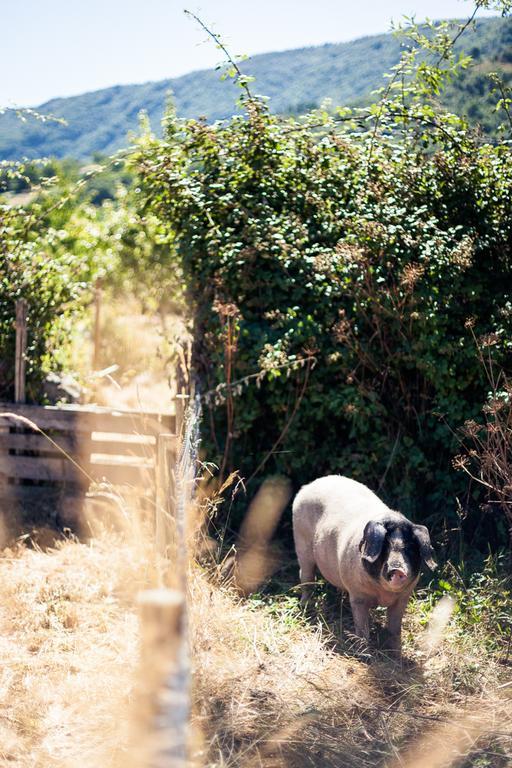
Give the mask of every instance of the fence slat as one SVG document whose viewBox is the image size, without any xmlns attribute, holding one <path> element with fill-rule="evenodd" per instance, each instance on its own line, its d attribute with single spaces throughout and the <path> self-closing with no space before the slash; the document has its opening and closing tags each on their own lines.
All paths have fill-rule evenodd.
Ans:
<svg viewBox="0 0 512 768">
<path fill-rule="evenodd" d="M 71 482 L 83 485 L 88 483 L 87 479 L 77 467 L 66 458 L 13 456 L 5 455 L 0 455 L 0 474 L 4 474 L 6 477 L 22 479 Z M 84 465 L 84 470 L 88 472 L 88 467 Z"/>
<path fill-rule="evenodd" d="M 154 483 L 154 468 L 150 466 L 121 464 L 91 463 L 88 468 L 89 473 L 93 479 L 99 482 L 104 481 L 111 483 L 113 485 L 125 485 L 143 487 L 152 487 Z"/>
<path fill-rule="evenodd" d="M 101 321 L 102 299 L 102 287 L 101 280 L 97 280 L 96 283 L 94 293 L 94 319 L 93 364 L 93 370 L 97 371 L 99 368 L 100 362 L 101 332 Z"/>
<path fill-rule="evenodd" d="M 39 433 L 11 433 L 8 432 L 4 433 L 0 433 L 0 451 L 13 450 L 18 450 L 43 451 L 56 454 L 61 455 L 58 449 L 43 435 Z M 59 446 L 63 450 L 75 458 L 79 454 L 85 456 L 90 452 L 91 441 L 86 434 L 82 435 L 71 435 L 67 434 L 57 436 L 52 438 Z"/>
<path fill-rule="evenodd" d="M 0 475 L 0 501 L 7 502 L 15 501 L 36 504 L 42 500 L 49 502 L 54 502 L 69 499 L 69 503 L 82 504 L 85 497 L 82 489 L 78 486 L 74 486 L 64 489 L 63 486 L 53 485 L 46 486 L 26 485 L 18 485 L 8 484 Z"/>
<path fill-rule="evenodd" d="M 175 433 L 175 418 L 172 414 L 144 413 L 133 411 L 113 411 L 107 408 L 76 406 L 40 406 L 20 404 L 0 403 L 0 414 L 10 412 L 28 419 L 36 424 L 41 429 L 46 430 L 53 429 L 65 431 L 111 432 L 157 436 L 161 431 Z M 4 416 L 0 416 L 0 423 L 16 424 L 13 419 L 8 419 Z"/>
<path fill-rule="evenodd" d="M 88 461 L 91 453 L 106 454 L 113 456 L 138 458 L 154 462 L 156 457 L 156 444 L 145 442 L 125 442 L 117 437 L 111 440 L 95 440 L 91 438 L 90 433 L 78 433 L 52 435 L 52 440 L 64 451 L 78 461 L 82 459 Z M 28 451 L 42 451 L 48 454 L 53 454 L 58 457 L 62 456 L 62 452 L 41 433 L 17 433 L 6 432 L 0 434 L 0 452 L 9 450 Z"/>
<path fill-rule="evenodd" d="M 156 548 L 162 557 L 173 557 L 176 546 L 176 522 L 171 512 L 175 510 L 174 470 L 176 465 L 177 443 L 175 436 L 163 434 L 158 437 L 157 446 L 156 484 L 155 528 Z"/>
<path fill-rule="evenodd" d="M 110 441 L 102 440 L 100 441 L 92 440 L 90 444 L 90 452 L 96 454 L 107 454 L 113 456 L 139 458 L 154 463 L 156 458 L 156 444 L 140 443 L 117 441 Z"/>
<path fill-rule="evenodd" d="M 37 457 L 0 455 L 0 474 L 8 478 L 31 480 L 57 481 L 79 484 L 87 488 L 90 481 L 75 465 L 66 458 L 46 457 Z M 82 461 L 80 465 L 90 478 L 98 482 L 106 481 L 114 485 L 146 486 L 154 483 L 154 468 L 150 465 L 99 462 L 89 463 Z"/>
</svg>

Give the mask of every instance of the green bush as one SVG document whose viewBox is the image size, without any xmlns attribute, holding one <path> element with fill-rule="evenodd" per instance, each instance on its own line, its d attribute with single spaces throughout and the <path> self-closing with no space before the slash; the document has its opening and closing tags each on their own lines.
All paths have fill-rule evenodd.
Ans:
<svg viewBox="0 0 512 768">
<path fill-rule="evenodd" d="M 143 216 L 138 209 L 138 190 L 131 188 L 132 174 L 119 159 L 113 158 L 81 170 L 76 162 L 0 163 L 0 222 L 0 399 L 9 400 L 13 398 L 15 333 L 14 326 L 16 298 L 26 298 L 29 309 L 28 325 L 27 374 L 28 398 L 34 401 L 40 400 L 40 384 L 46 372 L 71 368 L 71 347 L 76 343 L 76 323 L 87 311 L 95 282 L 100 278 L 108 295 L 129 297 L 135 295 L 145 312 L 164 312 L 181 310 L 181 282 L 179 273 L 168 268 L 169 255 L 172 251 L 172 240 L 154 216 Z"/>
<path fill-rule="evenodd" d="M 284 473 L 297 485 L 328 472 L 345 473 L 370 485 L 394 505 L 427 522 L 451 528 L 458 498 L 466 506 L 478 489 L 468 491 L 465 477 L 450 464 L 458 446 L 457 429 L 468 419 L 477 417 L 488 386 L 472 338 L 495 333 L 489 352 L 499 367 L 510 363 L 511 300 L 512 164 L 509 147 L 482 145 L 456 116 L 438 114 L 431 104 L 444 79 L 452 78 L 467 61 L 447 54 L 444 68 L 431 65 L 412 48 L 405 53 L 379 103 L 367 110 L 315 111 L 303 121 L 280 121 L 252 98 L 245 99 L 246 115 L 215 126 L 168 117 L 166 138 L 161 142 L 145 137 L 137 159 L 149 204 L 174 232 L 178 261 L 183 268 L 196 313 L 194 365 L 206 405 L 203 440 L 206 456 L 218 463 L 221 475 L 239 469 L 251 489 L 265 474 Z M 430 34 L 420 42 L 434 58 L 445 55 L 446 39 Z"/>
<path fill-rule="evenodd" d="M 53 185 L 30 193 L 31 200 L 22 205 L 6 196 L 0 202 L 0 400 L 11 400 L 14 394 L 15 304 L 17 299 L 26 299 L 28 304 L 27 395 L 29 401 L 38 401 L 40 397 L 40 384 L 46 372 L 60 370 L 67 365 L 73 323 L 78 313 L 83 311 L 91 294 L 90 289 L 97 277 L 105 273 L 111 254 L 107 244 L 97 248 L 98 211 L 85 203 L 79 205 L 76 198 L 77 188 L 71 179 L 66 178 L 58 182 L 55 178 Z M 23 167 L 18 164 L 8 170 L 13 182 L 26 178 Z"/>
<path fill-rule="evenodd" d="M 509 152 L 501 148 L 469 146 L 463 153 L 455 143 L 429 154 L 407 143 L 377 142 L 369 165 L 367 139 L 337 133 L 336 124 L 327 122 L 321 141 L 312 130 L 294 130 L 294 124 L 282 124 L 262 110 L 217 129 L 199 123 L 171 124 L 167 143 L 148 145 L 140 163 L 153 204 L 176 231 L 177 248 L 197 310 L 195 361 L 203 392 L 215 392 L 208 400 L 204 439 L 207 456 L 248 478 L 262 462 L 260 474 L 278 472 L 291 476 L 297 484 L 327 472 L 343 472 L 381 489 L 388 500 L 425 519 L 450 517 L 456 495 L 465 492 L 465 480 L 450 468 L 457 446 L 454 432 L 467 418 L 475 418 L 485 397 L 486 383 L 471 336 L 497 332 L 499 341 L 490 351 L 502 362 L 510 353 L 510 260 L 512 165 Z M 223 387 L 260 371 L 266 374 L 243 385 Z"/>
<path fill-rule="evenodd" d="M 471 637 L 472 646 L 482 645 L 488 653 L 508 656 L 512 623 L 511 581 L 509 563 L 506 563 L 503 554 L 487 556 L 479 568 L 473 571 L 463 567 L 461 572 L 449 563 L 444 567 L 444 572 L 414 599 L 415 612 L 419 618 L 421 625 L 426 625 L 430 621 L 432 610 L 442 597 L 448 596 L 453 600 L 454 608 L 451 636 L 460 641 Z"/>
</svg>

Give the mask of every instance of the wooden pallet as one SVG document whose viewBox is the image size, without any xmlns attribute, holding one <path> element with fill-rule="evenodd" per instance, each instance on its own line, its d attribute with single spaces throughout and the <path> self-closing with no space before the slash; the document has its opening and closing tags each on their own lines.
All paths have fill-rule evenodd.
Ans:
<svg viewBox="0 0 512 768">
<path fill-rule="evenodd" d="M 40 406 L 6 403 L 0 403 L 0 508 L 7 509 L 9 504 L 31 504 L 46 503 L 55 508 L 64 497 L 69 506 L 69 497 L 83 497 L 93 482 L 138 489 L 155 500 L 158 472 L 159 443 L 162 436 L 175 435 L 175 417 L 171 415 L 113 410 L 101 407 L 68 405 L 60 406 Z"/>
</svg>

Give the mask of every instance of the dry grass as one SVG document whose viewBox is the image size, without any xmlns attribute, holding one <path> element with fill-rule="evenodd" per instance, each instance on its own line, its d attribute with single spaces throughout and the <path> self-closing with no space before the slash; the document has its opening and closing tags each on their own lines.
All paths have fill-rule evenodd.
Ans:
<svg viewBox="0 0 512 768">
<path fill-rule="evenodd" d="M 226 766 L 300 764 L 318 764 L 318 757 L 330 766 L 332 755 L 355 749 L 361 734 L 359 713 L 372 704 L 372 691 L 364 667 L 353 660 L 342 659 L 328 648 L 320 630 L 304 626 L 250 605 L 222 588 L 213 588 L 204 575 L 196 574 L 191 591 L 193 652 L 198 720 L 209 742 L 208 749 L 210 764 Z M 276 762 L 277 752 L 288 759 Z M 340 740 L 340 726 L 344 732 L 344 739 Z"/>
<path fill-rule="evenodd" d="M 471 638 L 462 649 L 459 640 L 448 636 L 428 659 L 417 641 L 420 629 L 414 616 L 409 619 L 406 658 L 401 668 L 378 654 L 369 662 L 361 662 L 339 647 L 324 626 L 306 624 L 287 600 L 270 602 L 267 607 L 256 607 L 211 584 L 204 576 L 195 576 L 192 589 L 193 623 L 193 650 L 197 714 L 206 737 L 207 765 L 235 766 L 355 768 L 385 764 L 435 766 L 451 765 L 458 756 L 469 755 L 467 765 L 497 767 L 509 765 L 512 754 L 512 711 L 505 694 L 497 688 L 498 681 L 507 679 L 506 671 L 471 645 Z M 425 744 L 418 740 L 428 732 Z M 415 748 L 407 758 L 410 744 Z M 436 747 L 439 759 L 433 759 Z"/>
<path fill-rule="evenodd" d="M 113 766 L 126 737 L 123 721 L 118 716 L 125 706 L 132 684 L 132 670 L 137 658 L 137 620 L 132 609 L 131 591 L 140 581 L 145 567 L 133 548 L 111 539 L 86 545 L 73 541 L 62 542 L 52 550 L 45 552 L 22 545 L 5 550 L 0 561 L 0 577 L 2 585 L 0 647 L 0 705 L 1 727 L 0 764 L 23 766 Z"/>
<path fill-rule="evenodd" d="M 456 753 L 473 755 L 457 765 L 501 767 L 510 764 L 511 710 L 502 685 L 507 679 L 506 669 L 485 655 L 480 646 L 449 631 L 428 658 L 421 648 L 418 612 L 409 617 L 406 662 L 400 670 L 382 656 L 363 662 L 338 646 L 324 625 L 306 622 L 299 614 L 294 597 L 278 597 L 265 603 L 239 598 L 233 590 L 221 586 L 197 565 L 190 572 L 190 629 L 194 675 L 194 703 L 196 728 L 202 735 L 195 747 L 195 764 L 214 767 L 257 766 L 290 768 L 392 765 L 449 766 Z M 140 527 L 120 535 L 107 533 L 87 544 L 67 539 L 46 552 L 23 545 L 5 550 L 1 559 L 0 650 L 0 764 L 44 768 L 80 766 L 118 766 L 125 762 L 129 741 L 129 720 L 138 655 L 138 624 L 134 606 L 135 592 L 155 582 L 148 544 L 143 546 Z M 419 762 L 417 744 L 407 758 L 405 749 L 427 733 L 428 762 Z"/>
</svg>

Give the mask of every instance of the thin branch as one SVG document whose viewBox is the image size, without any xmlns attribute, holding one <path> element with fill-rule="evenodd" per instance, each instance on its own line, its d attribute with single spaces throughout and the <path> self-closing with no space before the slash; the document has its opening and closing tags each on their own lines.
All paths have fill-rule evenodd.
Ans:
<svg viewBox="0 0 512 768">
<path fill-rule="evenodd" d="M 408 119 L 436 129 L 448 139 L 459 150 L 461 154 L 469 154 L 448 130 L 435 120 L 427 118 L 423 115 L 416 114 L 406 111 L 402 112 L 394 110 L 389 110 L 388 114 L 394 118 Z M 348 122 L 354 122 L 363 125 L 367 122 L 368 118 L 372 116 L 370 112 L 364 113 L 366 114 L 332 117 L 332 125 Z M 319 128 L 330 128 L 324 123 L 312 123 L 290 127 L 283 130 L 284 134 Z M 377 126 L 382 116 L 382 112 L 375 116 Z"/>
<path fill-rule="evenodd" d="M 460 29 L 452 40 L 450 44 L 450 49 L 453 49 L 454 45 L 463 34 L 473 21 L 477 13 L 481 6 L 481 3 L 477 1 L 474 9 L 471 15 Z M 437 68 L 446 57 L 446 52 L 441 55 L 436 64 Z"/>
<path fill-rule="evenodd" d="M 262 379 L 266 374 L 271 372 L 270 370 L 263 369 L 231 382 L 221 382 L 213 389 L 207 391 L 201 395 L 201 400 L 208 402 L 213 395 L 220 394 L 225 390 L 234 389 L 239 386 L 245 384 L 254 379 Z M 289 361 L 280 365 L 272 366 L 272 370 L 284 370 L 282 369 L 296 370 L 303 367 L 307 363 L 316 364 L 317 360 L 315 356 L 311 355 L 305 358 Z"/>
<path fill-rule="evenodd" d="M 251 481 L 260 471 L 264 466 L 270 457 L 274 454 L 275 450 L 285 437 L 298 411 L 307 387 L 311 366 L 308 361 L 308 364 L 305 375 L 303 385 L 298 397 L 291 415 L 284 427 L 282 431 L 270 450 L 262 460 L 246 482 L 247 486 Z"/>
<path fill-rule="evenodd" d="M 495 84 L 499 90 L 501 96 L 502 104 L 502 108 L 505 113 L 511 128 L 512 128 L 512 116 L 509 105 L 510 101 L 510 95 L 506 91 L 502 79 L 498 76 L 496 80 L 494 80 Z"/>
<path fill-rule="evenodd" d="M 394 458 L 399 442 L 401 435 L 401 427 L 399 426 L 396 437 L 387 465 L 379 483 L 378 491 L 380 491 L 384 483 L 389 470 L 393 462 Z"/>
<path fill-rule="evenodd" d="M 218 36 L 206 26 L 206 24 L 194 13 L 184 8 L 184 13 L 196 21 L 200 26 L 212 39 L 218 47 L 222 50 L 225 55 L 227 60 L 235 70 L 236 74 L 236 80 L 246 92 L 248 98 L 251 102 L 255 102 L 256 100 L 249 87 L 245 76 L 235 60 L 231 55 L 226 47 Z"/>
</svg>

